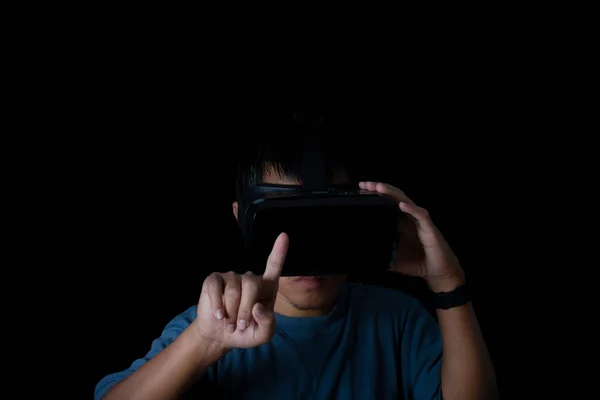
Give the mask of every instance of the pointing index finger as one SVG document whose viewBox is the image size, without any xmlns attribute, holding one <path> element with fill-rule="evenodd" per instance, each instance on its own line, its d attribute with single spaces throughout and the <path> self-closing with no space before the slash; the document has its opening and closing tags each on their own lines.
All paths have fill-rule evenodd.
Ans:
<svg viewBox="0 0 600 400">
<path fill-rule="evenodd" d="M 277 282 L 281 274 L 284 262 L 286 257 L 289 244 L 289 239 L 286 233 L 281 233 L 276 239 L 272 250 L 268 258 L 266 268 L 262 278 L 265 281 L 270 281 Z"/>
</svg>

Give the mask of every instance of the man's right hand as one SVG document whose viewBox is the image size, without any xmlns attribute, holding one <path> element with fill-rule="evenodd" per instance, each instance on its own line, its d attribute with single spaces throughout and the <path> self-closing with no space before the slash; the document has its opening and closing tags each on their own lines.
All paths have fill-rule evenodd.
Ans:
<svg viewBox="0 0 600 400">
<path fill-rule="evenodd" d="M 198 307 L 197 318 L 195 324 L 199 337 L 210 345 L 225 351 L 235 348 L 247 348 L 256 347 L 269 342 L 273 338 L 275 326 L 274 307 L 278 289 L 278 283 L 289 245 L 289 240 L 287 234 L 283 233 L 277 237 L 267 262 L 266 269 L 262 276 L 258 276 L 250 272 L 240 275 L 232 272 L 224 273 L 213 273 L 204 281 Z"/>
</svg>

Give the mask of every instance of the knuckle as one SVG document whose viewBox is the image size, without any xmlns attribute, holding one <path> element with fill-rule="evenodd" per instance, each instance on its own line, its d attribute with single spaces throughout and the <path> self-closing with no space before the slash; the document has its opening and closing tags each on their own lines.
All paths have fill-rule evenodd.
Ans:
<svg viewBox="0 0 600 400">
<path fill-rule="evenodd" d="M 210 275 L 204 280 L 204 287 L 207 289 L 215 288 L 217 285 L 218 281 L 217 274 L 214 273 Z"/>
<path fill-rule="evenodd" d="M 210 291 L 214 291 L 218 290 L 218 283 L 215 279 L 208 281 L 206 284 L 208 290 Z"/>
<path fill-rule="evenodd" d="M 206 277 L 205 282 L 215 281 L 218 277 L 219 274 L 217 273 L 212 273 Z"/>
<path fill-rule="evenodd" d="M 242 284 L 243 286 L 254 287 L 260 282 L 261 278 L 261 277 L 256 275 L 252 273 L 246 273 L 243 277 Z"/>
<path fill-rule="evenodd" d="M 228 284 L 238 284 L 240 281 L 241 283 L 241 276 L 236 273 L 232 271 L 230 271 L 224 274 L 223 273 L 223 278 L 227 283 Z"/>
</svg>

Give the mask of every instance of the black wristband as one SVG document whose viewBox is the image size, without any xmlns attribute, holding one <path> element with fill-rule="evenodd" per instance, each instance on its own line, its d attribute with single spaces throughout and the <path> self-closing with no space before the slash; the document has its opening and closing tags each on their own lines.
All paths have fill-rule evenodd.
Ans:
<svg viewBox="0 0 600 400">
<path fill-rule="evenodd" d="M 446 310 L 455 307 L 463 305 L 469 302 L 471 299 L 467 284 L 464 284 L 449 292 L 433 293 L 432 298 L 433 304 L 436 309 L 442 309 Z"/>
</svg>

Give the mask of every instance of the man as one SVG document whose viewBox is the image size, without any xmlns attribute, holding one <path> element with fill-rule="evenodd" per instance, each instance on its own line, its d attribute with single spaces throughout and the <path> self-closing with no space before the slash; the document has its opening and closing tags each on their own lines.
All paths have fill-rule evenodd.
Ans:
<svg viewBox="0 0 600 400">
<path fill-rule="evenodd" d="M 127 399 L 159 400 L 179 398 L 195 382 L 202 390 L 198 398 L 215 398 L 215 394 L 228 398 L 291 399 L 441 399 L 452 400 L 493 399 L 498 397 L 493 369 L 472 306 L 468 301 L 450 308 L 437 310 L 438 322 L 415 299 L 400 291 L 345 282 L 345 276 L 313 277 L 280 277 L 289 241 L 283 232 L 275 242 L 263 275 L 226 273 L 214 273 L 204 281 L 198 305 L 191 307 L 170 322 L 145 357 L 134 362 L 129 369 L 103 378 L 96 387 L 95 398 L 108 400 Z M 410 216 L 400 227 L 401 235 L 391 270 L 398 273 L 424 278 L 431 292 L 453 292 L 465 284 L 465 276 L 458 261 L 427 213 L 397 188 L 379 182 L 360 182 L 360 188 L 381 193 L 395 200 L 401 211 Z M 257 157 L 241 173 L 247 187 L 258 183 L 283 184 L 299 184 L 298 157 L 294 145 L 280 146 L 270 143 L 257 149 Z M 347 173 L 342 161 L 332 155 L 330 183 L 347 183 Z M 237 219 L 237 203 L 233 202 L 233 212 Z"/>
</svg>

